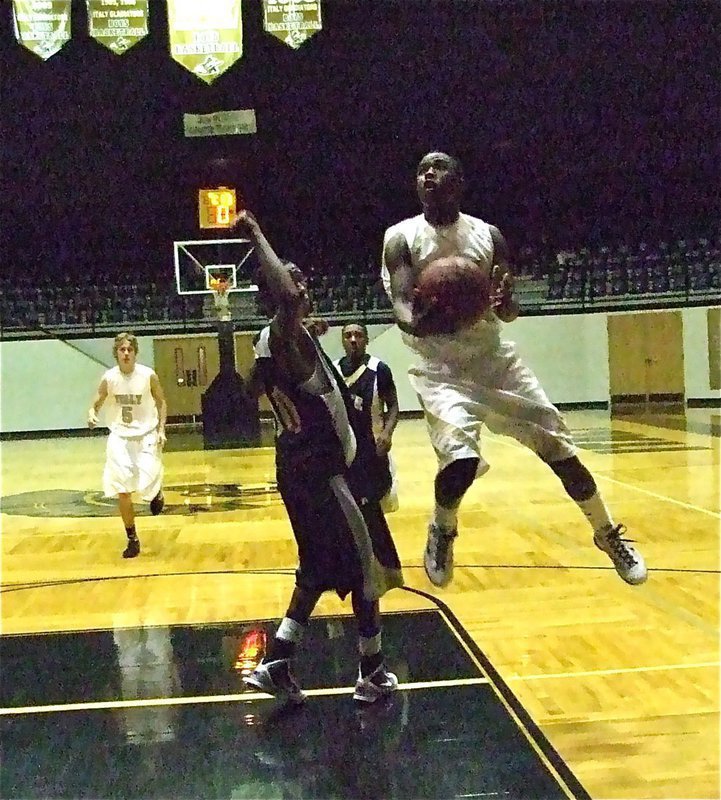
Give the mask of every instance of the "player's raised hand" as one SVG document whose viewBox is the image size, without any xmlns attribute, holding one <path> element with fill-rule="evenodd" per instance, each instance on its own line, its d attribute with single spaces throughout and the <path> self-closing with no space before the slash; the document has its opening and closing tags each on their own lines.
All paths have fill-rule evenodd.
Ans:
<svg viewBox="0 0 721 800">
<path fill-rule="evenodd" d="M 520 306 L 513 296 L 514 282 L 512 274 L 498 265 L 493 267 L 491 278 L 491 307 L 497 318 L 504 322 L 510 322 L 514 320 L 518 317 L 520 310 Z"/>
<path fill-rule="evenodd" d="M 256 231 L 259 227 L 258 222 L 252 213 L 246 209 L 242 209 L 236 214 L 233 227 L 242 230 L 249 232 Z"/>
</svg>

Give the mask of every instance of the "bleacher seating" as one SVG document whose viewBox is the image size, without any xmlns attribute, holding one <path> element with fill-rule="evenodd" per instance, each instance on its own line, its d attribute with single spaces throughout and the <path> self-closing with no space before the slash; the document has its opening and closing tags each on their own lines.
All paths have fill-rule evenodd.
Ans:
<svg viewBox="0 0 721 800">
<path fill-rule="evenodd" d="M 614 248 L 602 247 L 597 250 L 581 249 L 577 252 L 558 253 L 555 264 L 549 271 L 549 286 L 548 301 L 550 305 L 566 303 L 581 304 L 584 308 L 595 305 L 645 305 L 677 301 L 718 303 L 721 285 L 721 252 L 718 244 L 705 239 L 692 240 L 680 240 L 670 245 L 662 242 L 655 245 L 640 243 L 635 249 L 624 245 Z"/>
<path fill-rule="evenodd" d="M 624 245 L 558 251 L 525 247 L 517 257 L 516 293 L 524 309 L 540 313 L 560 308 L 584 310 L 688 304 L 716 304 L 721 302 L 721 244 L 718 239 L 701 238 L 651 244 L 643 242 L 634 247 Z M 5 338 L 56 328 L 80 333 L 130 327 L 137 331 L 198 329 L 213 324 L 202 295 L 177 296 L 172 283 L 157 280 L 116 285 L 96 276 L 96 284 L 77 283 L 67 274 L 54 285 L 38 285 L 27 275 L 10 281 L 7 273 L 0 278 L 0 331 Z M 342 272 L 310 272 L 309 291 L 316 314 L 340 320 L 351 316 L 373 321 L 391 320 L 391 304 L 382 287 L 379 272 L 369 263 L 357 268 L 344 264 Z M 248 302 L 241 306 L 248 318 L 254 315 Z"/>
</svg>

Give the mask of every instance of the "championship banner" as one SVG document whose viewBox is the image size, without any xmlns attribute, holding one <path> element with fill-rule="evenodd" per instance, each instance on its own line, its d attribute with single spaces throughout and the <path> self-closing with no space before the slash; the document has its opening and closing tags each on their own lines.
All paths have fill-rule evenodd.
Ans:
<svg viewBox="0 0 721 800">
<path fill-rule="evenodd" d="M 87 0 L 87 13 L 90 36 L 115 53 L 122 54 L 148 35 L 149 0 Z"/>
<path fill-rule="evenodd" d="M 56 53 L 70 40 L 71 0 L 13 0 L 13 18 L 15 33 L 18 42 L 45 61 Z"/>
<path fill-rule="evenodd" d="M 264 18 L 264 30 L 282 41 L 294 49 L 298 48 L 317 31 L 322 30 L 321 7 L 321 0 L 263 0 Z"/>
<path fill-rule="evenodd" d="M 257 130 L 256 117 L 254 109 L 243 109 L 231 111 L 221 111 L 208 114 L 191 114 L 187 113 L 183 115 L 185 137 L 200 137 L 230 135 L 255 134 Z"/>
<path fill-rule="evenodd" d="M 227 70 L 242 54 L 242 33 L 241 0 L 168 0 L 168 13 L 170 48 L 172 58 L 204 81 L 210 83 Z"/>
</svg>

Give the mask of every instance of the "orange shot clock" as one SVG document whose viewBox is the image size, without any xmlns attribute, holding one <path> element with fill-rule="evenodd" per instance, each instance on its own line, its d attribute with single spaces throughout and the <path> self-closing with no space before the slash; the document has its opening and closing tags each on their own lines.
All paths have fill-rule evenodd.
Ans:
<svg viewBox="0 0 721 800">
<path fill-rule="evenodd" d="M 199 224 L 201 229 L 220 228 L 229 228 L 233 224 L 236 212 L 236 190 L 228 187 L 198 189 Z"/>
</svg>

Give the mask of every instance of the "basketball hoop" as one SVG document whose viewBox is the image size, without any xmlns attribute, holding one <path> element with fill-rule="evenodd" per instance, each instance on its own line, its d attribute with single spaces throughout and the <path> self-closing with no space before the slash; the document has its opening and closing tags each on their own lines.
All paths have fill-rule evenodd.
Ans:
<svg viewBox="0 0 721 800">
<path fill-rule="evenodd" d="M 258 290 L 253 281 L 253 266 L 250 260 L 253 248 L 249 240 L 241 238 L 173 241 L 173 251 L 177 293 L 182 296 L 205 295 L 203 303 L 203 314 L 206 319 L 224 322 L 257 316 L 255 299 Z"/>
<path fill-rule="evenodd" d="M 218 278 L 210 278 L 209 285 L 214 294 L 221 295 L 221 296 L 226 294 L 229 288 L 229 284 L 226 279 Z"/>
</svg>

